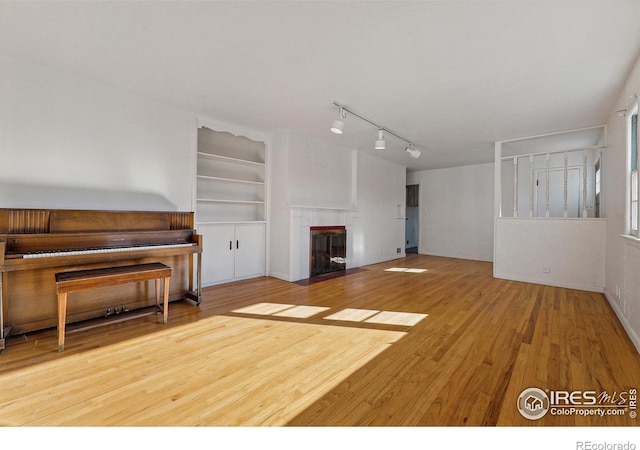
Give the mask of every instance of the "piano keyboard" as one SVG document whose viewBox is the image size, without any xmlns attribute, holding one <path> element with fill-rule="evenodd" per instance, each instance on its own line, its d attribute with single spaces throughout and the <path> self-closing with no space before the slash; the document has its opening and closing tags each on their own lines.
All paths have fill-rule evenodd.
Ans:
<svg viewBox="0 0 640 450">
<path fill-rule="evenodd" d="M 51 252 L 41 252 L 24 254 L 22 258 L 41 258 L 63 256 L 69 256 L 95 254 L 117 253 L 122 252 L 135 251 L 154 250 L 172 248 L 191 247 L 197 245 L 194 243 L 184 243 L 180 244 L 170 244 L 146 245 L 127 247 L 97 248 L 95 249 L 67 250 Z"/>
</svg>

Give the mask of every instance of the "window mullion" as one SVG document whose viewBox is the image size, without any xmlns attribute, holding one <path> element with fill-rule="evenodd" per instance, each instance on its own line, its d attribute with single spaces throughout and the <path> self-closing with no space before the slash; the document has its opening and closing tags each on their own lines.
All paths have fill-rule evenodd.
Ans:
<svg viewBox="0 0 640 450">
<path fill-rule="evenodd" d="M 629 169 L 629 187 L 630 191 L 629 214 L 630 221 L 629 225 L 631 234 L 635 236 L 639 235 L 638 230 L 640 222 L 640 210 L 638 201 L 640 198 L 640 184 L 638 178 L 638 160 L 637 125 L 638 104 L 635 104 L 629 123 L 629 160 L 630 164 Z"/>
</svg>

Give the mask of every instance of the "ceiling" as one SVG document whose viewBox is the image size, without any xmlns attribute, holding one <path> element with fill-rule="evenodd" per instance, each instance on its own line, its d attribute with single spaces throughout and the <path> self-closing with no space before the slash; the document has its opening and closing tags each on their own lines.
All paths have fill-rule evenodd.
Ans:
<svg viewBox="0 0 640 450">
<path fill-rule="evenodd" d="M 267 133 L 285 129 L 328 141 L 336 146 L 361 149 L 415 170 L 459 166 L 493 161 L 495 142 L 606 123 L 612 107 L 640 51 L 640 1 L 374 1 L 350 1 L 216 1 L 0 2 L 0 53 L 42 67 L 123 90 L 242 127 Z M 339 113 L 334 100 L 412 142 L 423 152 L 418 160 L 404 152 L 406 143 L 387 135 L 387 150 L 374 150 L 376 127 L 347 114 L 343 136 L 334 135 L 328 128 Z"/>
</svg>

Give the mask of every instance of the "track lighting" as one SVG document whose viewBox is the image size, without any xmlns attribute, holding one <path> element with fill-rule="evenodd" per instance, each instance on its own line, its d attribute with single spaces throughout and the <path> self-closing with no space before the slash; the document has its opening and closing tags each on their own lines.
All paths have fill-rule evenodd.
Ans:
<svg viewBox="0 0 640 450">
<path fill-rule="evenodd" d="M 339 119 L 335 119 L 331 128 L 331 131 L 336 134 L 342 134 L 343 132 L 344 123 L 343 121 Z"/>
<path fill-rule="evenodd" d="M 411 157 L 415 158 L 416 159 L 420 157 L 421 153 L 421 151 L 415 148 L 414 144 L 412 143 L 407 147 L 406 147 L 405 151 L 409 153 Z"/>
<path fill-rule="evenodd" d="M 386 143 L 384 139 L 384 131 L 381 127 L 378 132 L 378 138 L 375 143 L 375 149 L 380 150 L 384 150 L 386 147 Z"/>
<path fill-rule="evenodd" d="M 375 149 L 380 150 L 386 149 L 385 132 L 407 143 L 408 145 L 405 150 L 410 154 L 410 156 L 416 159 L 420 157 L 421 151 L 415 148 L 413 142 L 366 118 L 358 114 L 344 106 L 334 101 L 333 104 L 339 108 L 339 118 L 333 121 L 331 129 L 332 132 L 338 134 L 342 134 L 344 125 L 343 119 L 346 118 L 346 112 L 347 112 L 378 128 L 378 137 L 375 143 Z"/>
<path fill-rule="evenodd" d="M 336 134 L 342 134 L 343 132 L 344 123 L 342 119 L 346 118 L 346 114 L 343 108 L 341 107 L 340 106 L 339 114 L 339 118 L 334 120 L 331 129 L 332 132 Z"/>
</svg>

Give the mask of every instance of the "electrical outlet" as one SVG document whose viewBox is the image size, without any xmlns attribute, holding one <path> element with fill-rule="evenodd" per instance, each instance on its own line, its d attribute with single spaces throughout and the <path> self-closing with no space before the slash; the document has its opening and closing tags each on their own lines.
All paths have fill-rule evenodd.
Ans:
<svg viewBox="0 0 640 450">
<path fill-rule="evenodd" d="M 550 267 L 548 266 L 544 266 L 543 269 L 543 273 L 548 273 L 546 274 L 550 273 Z"/>
<path fill-rule="evenodd" d="M 401 252 L 401 248 L 397 248 L 397 253 L 400 254 Z"/>
</svg>

